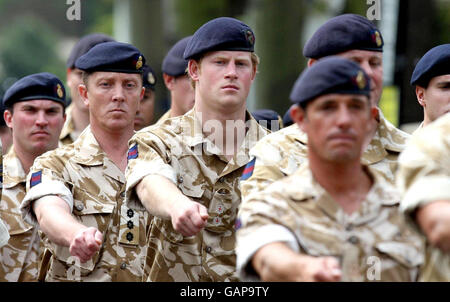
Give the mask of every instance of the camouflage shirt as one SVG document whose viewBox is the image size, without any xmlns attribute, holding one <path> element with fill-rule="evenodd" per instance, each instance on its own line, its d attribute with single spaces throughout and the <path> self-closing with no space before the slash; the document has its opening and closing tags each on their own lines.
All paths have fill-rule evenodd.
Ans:
<svg viewBox="0 0 450 302">
<path fill-rule="evenodd" d="M 403 194 L 403 199 L 401 203 L 401 208 L 407 215 L 410 219 L 409 221 L 416 225 L 412 216 L 417 208 L 433 201 L 442 200 L 450 200 L 450 114 L 446 114 L 427 126 L 420 129 L 413 135 L 406 148 L 399 158 L 399 168 L 397 178 L 397 184 L 400 190 Z M 450 254 L 445 254 L 436 248 L 429 247 L 427 253 L 427 260 L 431 265 L 423 272 L 423 281 L 450 281 Z"/>
<path fill-rule="evenodd" d="M 129 161 L 126 173 L 127 181 L 127 204 L 131 207 L 143 207 L 135 193 L 135 186 L 146 176 L 151 174 L 164 176 L 173 182 L 185 196 L 205 206 L 208 210 L 209 218 L 205 228 L 194 236 L 184 237 L 173 229 L 171 221 L 157 217 L 153 218 L 149 240 L 149 259 L 149 281 L 238 281 L 235 271 L 235 238 L 234 223 L 241 200 L 239 186 L 239 181 L 244 168 L 250 159 L 248 153 L 257 140 L 268 133 L 247 113 L 249 117 L 246 123 L 249 127 L 245 135 L 245 140 L 232 159 L 228 161 L 220 151 L 203 133 L 201 124 L 193 109 L 184 115 L 166 120 L 162 124 L 137 133 L 130 141 Z"/>
<path fill-rule="evenodd" d="M 7 227 L 4 224 L 0 216 L 0 247 L 4 246 L 8 241 L 9 239 L 9 235 Z M 0 141 L 0 197 L 1 195 L 2 186 L 3 180 L 3 174 L 2 170 L 3 170 L 2 158 L 3 156 L 1 139 Z"/>
<path fill-rule="evenodd" d="M 293 173 L 307 160 L 307 135 L 301 131 L 297 124 L 294 124 L 269 135 L 262 139 L 250 152 L 250 156 L 255 158 L 253 173 L 248 179 L 241 181 L 242 196 L 243 200 L 247 199 L 250 195 L 264 189 L 274 181 Z M 385 119 L 380 111 L 380 121 L 375 134 L 362 156 L 361 162 L 365 165 L 370 165 L 377 173 L 381 173 L 391 184 L 395 184 L 395 172 L 397 168 L 397 159 L 399 154 L 403 149 L 410 135 L 398 129 Z"/>
<path fill-rule="evenodd" d="M 156 124 L 160 124 L 166 120 L 170 118 L 171 109 L 170 111 L 170 109 L 162 115 L 158 120 L 156 123 Z"/>
<path fill-rule="evenodd" d="M 60 146 L 63 145 L 67 145 L 72 143 L 77 139 L 78 135 L 76 135 L 75 131 L 75 127 L 72 115 L 73 106 L 75 106 L 72 104 L 67 107 L 65 112 L 66 114 L 66 120 L 60 134 Z"/>
<path fill-rule="evenodd" d="M 38 268 L 40 260 L 42 256 L 43 248 L 39 235 L 38 228 L 34 227 L 23 220 L 20 211 L 20 205 L 26 193 L 26 176 L 21 163 L 14 150 L 13 145 L 4 159 L 4 179 L 2 196 L 0 206 L 0 216 L 8 227 L 10 238 L 7 245 L 0 249 L 0 281 L 21 282 L 37 281 L 38 277 Z"/>
<path fill-rule="evenodd" d="M 314 179 L 308 165 L 306 163 L 292 175 L 273 183 L 265 190 L 244 201 L 239 211 L 239 227 L 237 233 L 237 269 L 242 278 L 248 280 L 258 279 L 254 270 L 250 268 L 249 263 L 255 252 L 263 246 L 273 242 L 285 242 L 294 250 L 299 253 L 317 257 L 328 256 L 336 257 L 339 261 L 342 272 L 342 281 L 416 281 L 422 262 L 424 242 L 421 236 L 407 226 L 404 217 L 398 210 L 400 195 L 384 178 L 367 169 L 374 176 L 374 183 L 358 210 L 348 215 Z"/>
<path fill-rule="evenodd" d="M 103 235 L 103 241 L 101 249 L 87 263 L 79 263 L 78 257 L 72 257 L 68 248 L 51 243 L 46 244 L 52 255 L 46 281 L 64 281 L 68 280 L 79 281 L 142 281 L 146 252 L 146 229 L 148 221 L 148 214 L 144 211 L 138 211 L 127 208 L 123 203 L 125 186 L 125 178 L 123 173 L 106 155 L 102 150 L 88 125 L 74 144 L 65 146 L 46 153 L 36 159 L 27 178 L 27 194 L 21 206 L 22 214 L 30 223 L 37 223 L 35 215 L 31 207 L 31 202 L 48 195 L 57 195 L 67 202 L 76 220 L 89 227 L 96 227 Z"/>
</svg>

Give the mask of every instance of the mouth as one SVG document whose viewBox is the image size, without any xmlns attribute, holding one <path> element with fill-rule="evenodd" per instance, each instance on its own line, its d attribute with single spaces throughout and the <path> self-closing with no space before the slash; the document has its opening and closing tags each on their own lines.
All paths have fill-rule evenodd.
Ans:
<svg viewBox="0 0 450 302">
<path fill-rule="evenodd" d="M 118 109 L 114 109 L 110 110 L 110 112 L 115 113 L 125 113 L 125 111 L 121 109 L 117 108 Z"/>
<path fill-rule="evenodd" d="M 346 142 L 351 142 L 355 141 L 355 137 L 354 135 L 346 134 L 334 134 L 329 137 L 329 140 L 332 140 Z"/>
<path fill-rule="evenodd" d="M 34 131 L 36 132 L 32 132 L 31 135 L 34 136 L 49 136 L 49 133 L 45 131 Z"/>
<path fill-rule="evenodd" d="M 223 86 L 222 89 L 227 90 L 238 91 L 239 89 L 239 87 L 235 85 L 230 84 L 230 85 Z"/>
</svg>

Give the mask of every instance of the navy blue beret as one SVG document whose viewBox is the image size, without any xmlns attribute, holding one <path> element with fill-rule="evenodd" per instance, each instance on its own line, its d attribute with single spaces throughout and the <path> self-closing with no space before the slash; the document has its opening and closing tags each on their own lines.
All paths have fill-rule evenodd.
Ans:
<svg viewBox="0 0 450 302">
<path fill-rule="evenodd" d="M 184 59 L 188 60 L 197 58 L 203 54 L 210 51 L 243 51 L 254 52 L 255 36 L 251 28 L 244 23 L 236 19 L 228 17 L 219 17 L 204 24 L 196 31 L 188 43 L 184 53 Z"/>
<path fill-rule="evenodd" d="M 264 122 L 263 126 L 273 131 L 279 130 L 283 126 L 282 124 L 282 120 L 278 113 L 276 111 L 268 109 L 259 109 L 252 112 L 251 113 L 255 120 L 260 124 L 262 123 L 260 122 Z M 278 129 L 273 129 L 271 128 L 271 124 L 273 120 L 277 121 L 278 123 Z"/>
<path fill-rule="evenodd" d="M 114 39 L 104 34 L 98 33 L 94 33 L 85 36 L 80 39 L 75 45 L 72 49 L 66 64 L 67 68 L 75 68 L 75 62 L 79 57 L 83 55 L 93 47 L 98 44 L 105 42 L 115 41 Z"/>
<path fill-rule="evenodd" d="M 353 14 L 344 14 L 332 18 L 318 28 L 310 39 L 306 43 L 303 50 L 303 55 L 308 58 L 318 59 L 326 56 L 338 54 L 350 50 L 356 49 L 360 50 L 377 51 L 382 52 L 384 43 L 381 33 L 372 22 L 362 16 Z"/>
<path fill-rule="evenodd" d="M 143 70 L 143 86 L 146 88 L 148 88 L 154 91 L 157 80 L 156 76 L 152 68 L 148 65 L 144 65 Z"/>
<path fill-rule="evenodd" d="M 430 50 L 420 59 L 415 68 L 412 75 L 411 80 L 411 85 L 418 85 L 423 87 L 427 87 L 430 80 L 434 77 L 442 75 L 450 74 L 450 44 L 444 44 L 435 47 Z"/>
<path fill-rule="evenodd" d="M 50 73 L 45 72 L 41 73 L 33 74 L 22 78 L 17 81 L 6 91 L 2 102 L 4 107 L 7 108 L 20 101 L 34 100 L 38 100 L 42 99 L 55 101 L 60 103 L 64 106 L 66 106 L 66 99 L 65 101 L 66 93 L 63 83 L 54 75 Z"/>
<path fill-rule="evenodd" d="M 3 96 L 0 96 L 0 127 L 5 126 L 6 126 L 6 124 L 4 118 L 4 113 L 5 109 L 3 105 Z"/>
<path fill-rule="evenodd" d="M 360 66 L 356 63 L 347 59 L 335 56 L 331 56 L 318 61 L 304 71 L 296 81 L 289 97 L 293 103 L 304 103 L 312 100 L 322 95 L 335 93 L 342 94 L 350 94 L 365 95 L 369 97 L 370 93 L 370 79 Z"/>
<path fill-rule="evenodd" d="M 183 75 L 186 73 L 186 69 L 188 65 L 188 60 L 184 60 L 184 52 L 189 41 L 192 36 L 188 36 L 180 40 L 175 44 L 173 46 L 169 51 L 165 57 L 162 63 L 162 72 L 175 77 Z"/>
<path fill-rule="evenodd" d="M 286 127 L 287 127 L 293 124 L 293 121 L 290 114 L 290 109 L 292 108 L 289 108 L 285 113 L 283 116 L 282 122 L 283 120 L 283 126 Z"/>
<path fill-rule="evenodd" d="M 109 72 L 132 73 L 142 73 L 145 62 L 146 61 L 144 56 L 137 48 L 130 44 L 118 42 L 105 42 L 96 45 L 75 61 L 75 67 L 88 72 L 102 71 Z"/>
</svg>

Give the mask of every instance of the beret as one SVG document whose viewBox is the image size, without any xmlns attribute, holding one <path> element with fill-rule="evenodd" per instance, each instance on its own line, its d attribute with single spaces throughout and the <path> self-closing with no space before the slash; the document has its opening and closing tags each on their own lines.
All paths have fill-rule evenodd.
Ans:
<svg viewBox="0 0 450 302">
<path fill-rule="evenodd" d="M 335 56 L 331 56 L 320 60 L 304 71 L 296 81 L 290 95 L 291 102 L 299 104 L 310 101 L 322 95 L 334 93 L 343 94 L 350 94 L 365 95 L 369 97 L 370 93 L 370 79 L 360 66 L 356 63 L 347 59 Z"/>
<path fill-rule="evenodd" d="M 435 47 L 428 51 L 419 61 L 416 66 L 414 70 L 410 81 L 411 85 L 418 85 L 423 87 L 427 87 L 430 80 L 434 77 L 447 74 L 450 74 L 450 44 L 444 44 Z"/>
<path fill-rule="evenodd" d="M 374 24 L 367 19 L 359 15 L 351 14 L 344 14 L 332 18 L 318 28 L 305 45 L 303 51 L 303 55 L 308 58 L 318 59 L 326 56 L 338 54 L 346 51 L 355 49 L 382 52 L 384 43 L 381 33 Z"/>
<path fill-rule="evenodd" d="M 184 60 L 184 52 L 189 41 L 192 36 L 188 36 L 178 41 L 169 51 L 163 60 L 162 65 L 162 72 L 172 76 L 180 76 L 186 74 L 186 69 L 188 65 L 188 60 Z"/>
<path fill-rule="evenodd" d="M 258 123 L 261 124 L 261 122 L 264 122 L 263 126 L 270 129 L 270 130 L 275 131 L 281 129 L 283 125 L 282 120 L 278 113 L 276 111 L 268 109 L 259 109 L 252 112 L 251 113 L 251 114 Z M 272 129 L 271 126 L 273 120 L 277 121 L 278 123 L 278 128 L 276 129 Z"/>
<path fill-rule="evenodd" d="M 93 47 L 98 44 L 105 42 L 115 41 L 114 39 L 104 34 L 98 33 L 94 33 L 85 36 L 80 39 L 75 45 L 72 49 L 68 59 L 66 63 L 67 68 L 74 68 L 75 61 L 81 56 L 83 55 Z"/>
<path fill-rule="evenodd" d="M 283 119 L 282 119 L 284 127 L 287 127 L 293 124 L 293 121 L 290 114 L 291 108 L 289 108 L 285 113 L 283 116 Z"/>
<path fill-rule="evenodd" d="M 187 44 L 184 54 L 184 59 L 188 60 L 197 58 L 203 54 L 210 51 L 245 51 L 254 52 L 255 37 L 251 28 L 244 23 L 236 19 L 228 17 L 219 17 L 204 24 L 197 30 Z"/>
<path fill-rule="evenodd" d="M 5 126 L 6 126 L 6 124 L 4 118 L 4 113 L 5 109 L 3 105 L 3 96 L 0 96 L 0 127 Z"/>
<path fill-rule="evenodd" d="M 26 76 L 15 82 L 5 93 L 2 103 L 5 109 L 18 102 L 22 101 L 43 99 L 55 101 L 61 103 L 65 108 L 66 104 L 66 92 L 63 83 L 54 75 L 50 73 L 44 72 Z"/>
<path fill-rule="evenodd" d="M 118 42 L 105 42 L 96 45 L 75 61 L 75 67 L 84 71 L 91 72 L 100 71 L 126 73 L 142 73 L 145 62 L 146 61 L 144 56 L 137 48 L 130 44 Z"/>
<path fill-rule="evenodd" d="M 148 65 L 144 65 L 143 70 L 143 86 L 152 90 L 155 91 L 155 87 L 157 80 L 156 76 L 152 68 Z"/>
</svg>

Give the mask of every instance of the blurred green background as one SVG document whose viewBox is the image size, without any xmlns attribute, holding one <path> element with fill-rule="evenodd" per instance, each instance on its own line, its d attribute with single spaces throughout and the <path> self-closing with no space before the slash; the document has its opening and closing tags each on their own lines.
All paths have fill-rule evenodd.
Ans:
<svg viewBox="0 0 450 302">
<path fill-rule="evenodd" d="M 78 1 L 44 0 L 0 0 L 0 95 L 18 79 L 28 74 L 45 71 L 52 72 L 65 81 L 66 73 L 65 63 L 72 47 L 82 35 L 100 31 L 111 36 L 119 41 L 133 43 L 142 51 L 157 74 L 158 80 L 157 86 L 156 119 L 169 107 L 168 94 L 162 81 L 161 63 L 168 49 L 182 37 L 193 34 L 197 28 L 210 19 L 221 16 L 230 16 L 242 20 L 254 29 L 256 36 L 256 52 L 261 58 L 259 72 L 248 100 L 249 110 L 264 108 L 274 109 L 282 116 L 290 105 L 288 97 L 293 83 L 307 64 L 302 54 L 303 45 L 315 30 L 329 18 L 342 13 L 355 13 L 366 16 L 369 9 L 378 2 L 381 10 L 379 20 L 374 20 L 380 29 L 385 40 L 384 63 L 384 78 L 385 86 L 381 106 L 387 118 L 398 126 L 423 120 L 422 111 L 415 98 L 414 90 L 409 84 L 410 77 L 416 63 L 425 52 L 436 45 L 450 42 L 450 0 L 240 0 L 80 0 L 80 20 L 68 20 L 66 13 Z"/>
</svg>

